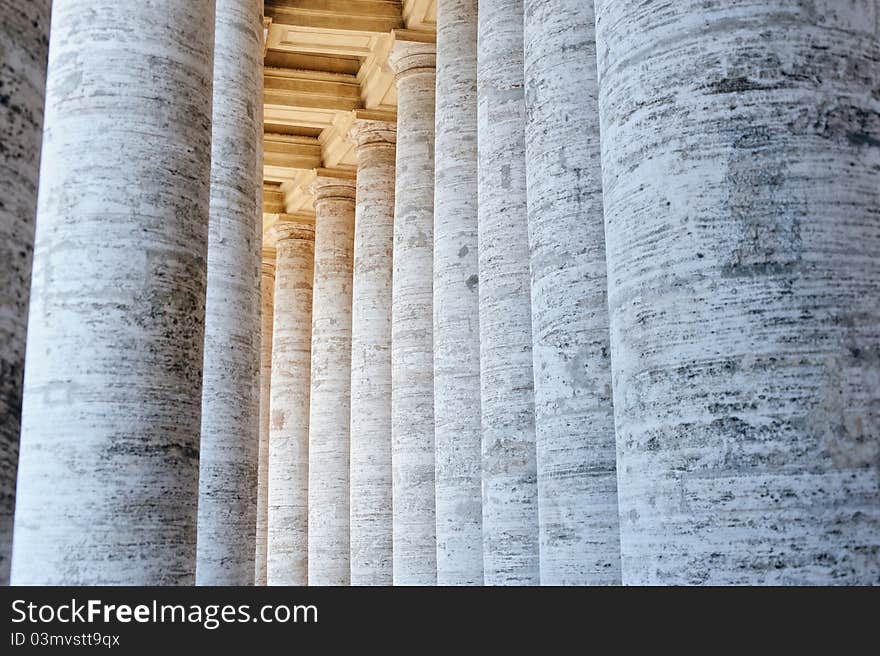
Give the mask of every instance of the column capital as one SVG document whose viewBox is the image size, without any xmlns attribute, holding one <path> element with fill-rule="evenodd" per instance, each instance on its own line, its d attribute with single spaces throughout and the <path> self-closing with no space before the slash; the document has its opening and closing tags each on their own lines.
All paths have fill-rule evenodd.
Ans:
<svg viewBox="0 0 880 656">
<path fill-rule="evenodd" d="M 396 123 L 383 120 L 356 118 L 349 133 L 349 140 L 355 143 L 358 148 L 377 147 L 386 147 L 395 148 L 397 139 L 397 128 Z"/>
<path fill-rule="evenodd" d="M 436 70 L 436 39 L 433 34 L 403 30 L 393 30 L 394 43 L 388 57 L 388 65 L 395 74 L 397 82 L 407 76 L 422 73 L 434 74 Z"/>
<path fill-rule="evenodd" d="M 356 195 L 356 173 L 342 170 L 324 169 L 315 169 L 316 177 L 308 189 L 315 197 L 315 206 L 325 201 L 332 200 L 342 200 L 354 202 Z"/>
<path fill-rule="evenodd" d="M 288 215 L 287 217 L 281 218 L 269 229 L 268 234 L 276 244 L 276 248 L 284 242 L 297 240 L 314 241 L 315 237 L 315 232 L 314 217 L 295 215 Z"/>
<path fill-rule="evenodd" d="M 354 110 L 352 114 L 354 119 L 348 135 L 348 140 L 354 143 L 360 148 L 374 146 L 395 147 L 397 139 L 397 119 L 396 112 L 373 110 Z"/>
</svg>

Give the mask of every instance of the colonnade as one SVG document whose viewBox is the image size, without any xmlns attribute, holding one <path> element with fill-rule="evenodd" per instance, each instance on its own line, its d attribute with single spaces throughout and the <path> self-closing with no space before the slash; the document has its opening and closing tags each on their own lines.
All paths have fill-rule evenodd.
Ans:
<svg viewBox="0 0 880 656">
<path fill-rule="evenodd" d="M 876 583 L 880 580 L 880 216 L 879 4 L 877 0 L 816 8 L 791 1 L 690 0 L 658 6 L 633 0 L 438 0 L 437 36 L 398 31 L 389 61 L 399 91 L 397 117 L 359 112 L 351 136 L 358 154 L 358 171 L 316 170 L 314 215 L 287 215 L 276 224 L 260 275 L 258 164 L 257 91 L 259 2 L 217 1 L 207 0 L 151 3 L 55 0 L 27 346 L 12 573 L 13 583 L 523 584 Z M 146 57 L 127 40 L 132 28 L 150 51 Z M 19 147 L 33 148 L 33 129 Z"/>
</svg>

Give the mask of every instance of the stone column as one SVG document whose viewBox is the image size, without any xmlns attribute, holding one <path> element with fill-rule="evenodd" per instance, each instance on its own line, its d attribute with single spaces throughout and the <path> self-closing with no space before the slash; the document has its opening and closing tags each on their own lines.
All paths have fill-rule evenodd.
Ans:
<svg viewBox="0 0 880 656">
<path fill-rule="evenodd" d="M 276 241 L 276 270 L 275 275 L 273 343 L 270 400 L 271 414 L 269 456 L 268 536 L 267 545 L 267 584 L 272 585 L 306 585 L 308 580 L 308 455 L 312 301 L 315 231 L 313 221 L 290 219 L 273 228 Z"/>
<path fill-rule="evenodd" d="M 880 481 L 877 437 L 880 433 L 880 177 L 878 2 L 814 3 L 693 0 L 649 6 L 637 0 L 599 0 L 596 4 L 614 399 L 617 430 L 623 581 L 627 583 L 785 584 L 876 583 L 880 580 Z"/>
<path fill-rule="evenodd" d="M 481 436 L 477 210 L 477 0 L 439 0 L 437 8 L 437 68 L 434 245 L 434 387 L 436 486 L 437 571 L 439 585 L 482 584 Z"/>
<path fill-rule="evenodd" d="M 539 583 L 538 525 L 528 237 L 526 195 L 523 77 L 523 0 L 481 0 L 479 13 L 478 100 L 479 158 L 478 162 L 479 206 L 479 316 L 481 341 L 483 532 L 484 582 L 489 585 L 512 584 L 535 584 Z"/>
<path fill-rule="evenodd" d="M 218 0 L 215 43 L 212 163 L 201 443 L 198 519 L 197 585 L 253 585 L 254 572 L 259 436 L 259 343 L 254 337 L 260 331 L 260 260 L 262 227 L 258 222 L 258 193 L 262 188 L 262 176 L 257 167 L 264 131 L 255 106 L 259 102 L 263 81 L 261 0 Z"/>
<path fill-rule="evenodd" d="M 436 583 L 436 558 L 434 482 L 433 350 L 432 331 L 435 56 L 435 44 L 402 40 L 399 34 L 388 61 L 395 73 L 398 91 L 398 131 L 394 231 L 392 328 L 392 460 L 393 480 L 394 584 L 399 585 L 430 585 Z"/>
<path fill-rule="evenodd" d="M 612 402 L 600 154 L 594 8 L 592 0 L 564 0 L 551 4 L 538 0 L 524 0 L 525 36 L 526 157 L 531 261 L 531 287 L 540 542 L 540 571 L 542 585 L 607 585 L 620 583 L 620 550 L 615 461 L 615 434 Z"/>
<path fill-rule="evenodd" d="M 214 1 L 121 3 L 116 0 L 54 0 L 43 155 L 28 342 L 12 580 L 16 585 L 193 584 L 195 571 L 200 417 L 210 182 Z"/>
<path fill-rule="evenodd" d="M 260 423 L 256 534 L 255 563 L 255 585 L 264 587 L 267 583 L 268 505 L 270 410 L 271 381 L 275 270 L 275 250 L 264 249 L 261 272 L 261 326 L 260 383 Z"/>
<path fill-rule="evenodd" d="M 357 145 L 358 161 L 354 250 L 351 381 L 351 449 L 350 453 L 351 513 L 351 585 L 392 585 L 391 378 L 391 323 L 393 222 L 394 212 L 396 124 L 374 120 L 356 120 L 351 134 Z"/>
<path fill-rule="evenodd" d="M 35 0 L 25 3 L 15 0 L 0 0 L 0 50 L 3 54 L 0 69 L 0 183 L 3 196 L 0 202 L 0 450 L 4 455 L 0 462 L 0 585 L 9 585 L 14 506 L 20 426 L 26 331 L 34 235 L 46 76 L 49 24 L 51 0 Z"/>
<path fill-rule="evenodd" d="M 349 453 L 351 362 L 352 280 L 356 177 L 320 171 L 312 187 L 315 198 L 315 252 L 312 324 L 311 385 L 309 431 L 309 513 L 308 568 L 310 585 L 348 585 L 350 581 L 349 489 Z"/>
</svg>

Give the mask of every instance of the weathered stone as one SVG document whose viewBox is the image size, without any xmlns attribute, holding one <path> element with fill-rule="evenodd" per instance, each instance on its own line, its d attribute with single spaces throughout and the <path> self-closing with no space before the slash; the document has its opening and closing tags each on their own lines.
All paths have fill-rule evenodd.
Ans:
<svg viewBox="0 0 880 656">
<path fill-rule="evenodd" d="M 878 226 L 880 151 L 878 2 L 699 0 L 649 4 L 634 0 L 596 1 L 612 358 L 617 436 L 623 579 L 625 583 L 807 584 L 880 582 L 880 439 L 880 233 Z"/>
<path fill-rule="evenodd" d="M 315 254 L 312 323 L 311 384 L 309 431 L 309 529 L 309 585 L 348 585 L 350 581 L 349 454 L 351 363 L 352 280 L 356 182 L 353 178 L 334 177 L 322 173 L 311 187 L 315 196 Z"/>
<path fill-rule="evenodd" d="M 435 44 L 396 40 L 388 63 L 395 72 L 398 92 L 398 115 L 393 270 L 392 332 L 392 461 L 393 483 L 393 583 L 400 585 L 430 585 L 436 583 L 436 557 L 434 483 L 433 349 L 432 330 L 435 61 Z"/>
<path fill-rule="evenodd" d="M 542 0 L 525 0 L 525 42 L 526 151 L 531 262 L 531 291 L 538 481 L 541 583 L 553 585 L 620 584 L 620 547 L 615 462 L 615 438 L 611 383 L 600 153 L 594 8 L 592 0 L 562 0 L 552 4 Z"/>
<path fill-rule="evenodd" d="M 255 586 L 267 586 L 268 505 L 269 460 L 271 377 L 275 272 L 275 251 L 264 251 L 261 270 L 261 332 L 260 375 L 260 429 L 257 504 L 255 560 Z"/>
<path fill-rule="evenodd" d="M 267 585 L 306 585 L 308 581 L 308 460 L 311 330 L 315 233 L 313 222 L 287 220 L 275 226 L 276 263 L 270 412 L 269 480 L 267 558 Z"/>
<path fill-rule="evenodd" d="M 351 585 L 391 585 L 392 579 L 391 372 L 391 314 L 396 124 L 373 120 L 356 120 L 352 132 L 358 159 L 354 253 L 352 328 L 350 456 L 351 498 Z"/>
<path fill-rule="evenodd" d="M 439 0 L 437 10 L 437 77 L 434 241 L 434 391 L 436 484 L 437 572 L 439 585 L 483 584 L 482 550 L 481 437 L 477 209 L 477 0 Z"/>
<path fill-rule="evenodd" d="M 481 353 L 483 528 L 484 579 L 486 584 L 538 584 L 539 578 L 538 513 L 537 495 L 528 236 L 525 168 L 523 70 L 523 0 L 484 0 L 480 2 L 479 23 L 478 74 L 479 285 Z"/>
<path fill-rule="evenodd" d="M 4 455 L 0 459 L 0 586 L 9 584 L 21 410 L 27 322 L 43 118 L 51 0 L 0 0 L 0 191 L 0 326 L 0 451 Z"/>
<path fill-rule="evenodd" d="M 195 575 L 199 442 L 210 182 L 214 1 L 121 3 L 116 0 L 55 0 L 54 4 L 26 371 L 12 581 L 17 584 L 192 584 Z"/>
<path fill-rule="evenodd" d="M 197 585 L 252 585 L 254 581 L 259 443 L 259 368 L 260 292 L 261 228 L 257 204 L 263 178 L 257 167 L 264 131 L 255 105 L 260 102 L 263 81 L 262 8 L 261 0 L 218 0 L 215 38 L 212 161 L 200 466 L 198 518 Z"/>
</svg>

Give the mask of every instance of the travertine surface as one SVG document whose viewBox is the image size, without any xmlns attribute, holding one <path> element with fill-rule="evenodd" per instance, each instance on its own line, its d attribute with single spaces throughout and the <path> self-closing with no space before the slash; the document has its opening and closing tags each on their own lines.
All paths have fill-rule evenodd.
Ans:
<svg viewBox="0 0 880 656">
<path fill-rule="evenodd" d="M 611 383 L 600 153 L 594 8 L 592 0 L 562 0 L 552 4 L 542 0 L 524 0 L 525 30 L 526 151 L 532 286 L 531 290 L 538 478 L 541 583 L 552 585 L 606 585 L 620 583 L 620 546 L 615 464 L 615 439 Z"/>
<path fill-rule="evenodd" d="M 479 294 L 481 347 L 483 530 L 484 582 L 489 585 L 514 584 L 535 584 L 539 582 L 538 524 L 528 238 L 525 166 L 523 72 L 523 0 L 485 0 L 480 3 L 478 65 Z"/>
<path fill-rule="evenodd" d="M 26 372 L 12 579 L 15 584 L 192 584 L 195 573 L 201 383 L 210 176 L 214 1 L 121 3 L 116 0 L 55 0 L 54 4 Z"/>
<path fill-rule="evenodd" d="M 254 571 L 259 443 L 259 342 L 254 337 L 260 331 L 260 287 L 261 227 L 258 222 L 257 201 L 262 179 L 257 169 L 258 150 L 262 148 L 263 127 L 255 105 L 260 102 L 262 83 L 262 0 L 218 0 L 215 40 L 212 164 L 207 289 L 198 518 L 198 544 L 196 581 L 198 585 L 253 585 Z"/>
<path fill-rule="evenodd" d="M 352 585 L 392 585 L 392 487 L 391 464 L 391 313 L 396 124 L 379 121 L 357 120 L 352 131 L 352 137 L 356 144 L 358 160 L 354 254 L 352 325 L 350 459 L 351 508 L 350 541 Z"/>
<path fill-rule="evenodd" d="M 25 343 L 37 197 L 41 136 L 45 90 L 51 0 L 0 0 L 0 455 L 0 585 L 8 585 L 9 580 L 24 365 Z"/>
<path fill-rule="evenodd" d="M 310 585 L 348 585 L 350 581 L 349 493 L 349 455 L 351 360 L 352 281 L 356 183 L 354 179 L 319 176 L 312 187 L 315 198 L 316 226 L 312 326 L 311 380 L 309 434 L 309 529 L 308 552 Z"/>
<path fill-rule="evenodd" d="M 439 585 L 482 584 L 481 423 L 480 396 L 477 212 L 477 0 L 439 0 L 437 8 L 437 71 L 434 248 L 434 394 L 436 485 L 437 575 Z"/>
<path fill-rule="evenodd" d="M 396 74 L 398 93 L 398 114 L 393 269 L 392 334 L 392 463 L 393 485 L 393 577 L 396 585 L 430 585 L 436 583 L 436 559 L 434 481 L 433 353 L 432 322 L 435 65 L 434 44 L 397 41 L 388 62 Z"/>
<path fill-rule="evenodd" d="M 271 422 L 270 426 L 267 573 L 267 585 L 306 585 L 308 581 L 308 456 L 311 328 L 315 225 L 297 221 L 285 221 L 276 226 L 276 268 L 274 298 L 275 302 L 270 400 Z"/>
<path fill-rule="evenodd" d="M 260 393 L 260 427 L 256 530 L 255 563 L 255 585 L 264 587 L 267 583 L 268 499 L 269 467 L 269 447 L 272 343 L 274 303 L 275 263 L 274 251 L 264 251 L 261 270 Z"/>
<path fill-rule="evenodd" d="M 601 0 L 596 2 L 612 355 L 617 432 L 623 579 L 625 583 L 880 583 L 880 459 L 880 233 L 878 226 L 880 151 L 880 7 L 879 2 L 695 0 L 649 5 L 637 0 Z"/>
</svg>

